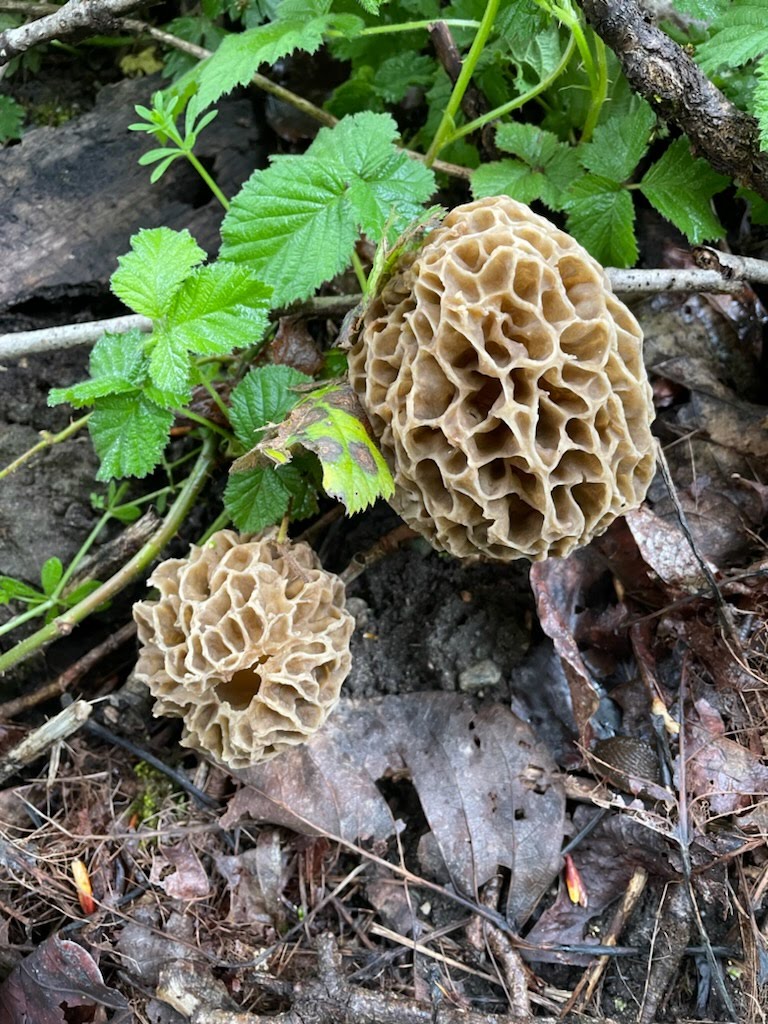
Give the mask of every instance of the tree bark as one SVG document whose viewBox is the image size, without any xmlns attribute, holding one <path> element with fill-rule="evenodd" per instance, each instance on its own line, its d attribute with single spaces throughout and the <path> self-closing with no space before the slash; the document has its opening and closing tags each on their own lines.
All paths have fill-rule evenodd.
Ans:
<svg viewBox="0 0 768 1024">
<path fill-rule="evenodd" d="M 768 153 L 760 151 L 758 122 L 755 118 L 735 107 L 706 77 L 682 48 L 652 24 L 636 0 L 579 0 L 588 21 L 595 31 L 615 53 L 632 88 L 647 101 L 665 121 L 678 125 L 688 136 L 695 154 L 706 158 L 714 168 L 768 200 Z"/>
</svg>

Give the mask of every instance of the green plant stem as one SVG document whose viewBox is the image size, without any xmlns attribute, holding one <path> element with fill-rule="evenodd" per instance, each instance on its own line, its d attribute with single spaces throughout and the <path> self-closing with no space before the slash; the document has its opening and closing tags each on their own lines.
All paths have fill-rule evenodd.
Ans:
<svg viewBox="0 0 768 1024">
<path fill-rule="evenodd" d="M 436 132 L 426 156 L 426 165 L 431 167 L 439 153 L 454 130 L 455 120 L 465 93 L 487 40 L 492 30 L 500 0 L 488 0 L 483 17 L 469 52 L 462 63 L 462 67 Z"/>
<path fill-rule="evenodd" d="M 211 382 L 199 369 L 200 364 L 196 364 L 195 369 L 198 382 L 206 391 L 227 422 L 230 422 L 230 413 L 227 407 Z"/>
<path fill-rule="evenodd" d="M 230 443 L 234 443 L 234 438 L 233 434 L 217 424 L 194 412 L 188 408 L 174 410 L 176 416 L 181 419 L 185 418 L 194 422 L 208 430 L 218 434 Z"/>
<path fill-rule="evenodd" d="M 204 545 L 215 533 L 227 527 L 231 522 L 231 515 L 224 509 L 208 527 L 196 543 L 200 546 Z"/>
<path fill-rule="evenodd" d="M 76 605 L 18 644 L 0 657 L 0 673 L 6 671 L 49 643 L 62 636 L 68 635 L 75 627 L 107 601 L 112 599 L 134 579 L 146 570 L 177 532 L 193 505 L 214 463 L 216 455 L 216 440 L 210 433 L 205 439 L 202 450 L 193 469 L 159 529 L 125 565 L 107 581 Z"/>
<path fill-rule="evenodd" d="M 535 86 L 520 96 L 488 112 L 455 130 L 447 140 L 448 144 L 482 128 L 487 124 L 523 106 L 549 88 L 553 83 L 564 71 L 570 61 L 576 47 L 575 38 L 571 34 L 562 57 L 557 66 Z"/>
<path fill-rule="evenodd" d="M 367 276 L 365 272 L 361 261 L 357 252 L 354 248 L 352 252 L 351 262 L 359 284 L 363 293 L 365 293 L 367 286 Z"/>
<path fill-rule="evenodd" d="M 449 27 L 456 28 L 478 29 L 482 23 L 475 20 L 461 19 L 430 19 L 418 21 L 401 23 L 391 25 L 381 25 L 366 27 L 356 34 L 356 38 L 394 33 L 428 29 L 438 20 Z M 328 33 L 328 35 L 342 37 L 343 33 Z"/>
<path fill-rule="evenodd" d="M 184 153 L 199 175 L 209 188 L 214 196 L 220 203 L 226 212 L 229 210 L 230 205 L 228 200 L 216 183 L 196 156 L 190 151 Z"/>
<path fill-rule="evenodd" d="M 590 108 L 582 132 L 580 141 L 584 142 L 589 141 L 597 124 L 608 93 L 608 70 L 605 43 L 594 33 L 596 60 L 595 66 L 596 78 L 591 97 Z"/>
<path fill-rule="evenodd" d="M 582 133 L 580 141 L 585 142 L 589 141 L 596 125 L 607 93 L 607 67 L 604 45 L 601 40 L 597 50 L 597 64 L 593 56 L 582 23 L 580 15 L 569 0 L 561 4 L 554 4 L 550 9 L 550 13 L 562 22 L 570 30 L 578 48 L 590 85 L 591 103 Z"/>
<path fill-rule="evenodd" d="M 0 470 L 0 479 L 8 476 L 40 451 L 64 441 L 79 431 L 87 423 L 90 413 L 71 423 L 61 431 L 54 435 L 47 432 L 42 432 L 42 440 L 19 456 L 12 462 Z"/>
</svg>

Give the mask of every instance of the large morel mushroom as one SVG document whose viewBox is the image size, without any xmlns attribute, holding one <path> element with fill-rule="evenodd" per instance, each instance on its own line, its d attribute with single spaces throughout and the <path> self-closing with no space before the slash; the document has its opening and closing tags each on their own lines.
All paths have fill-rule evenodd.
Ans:
<svg viewBox="0 0 768 1024">
<path fill-rule="evenodd" d="M 193 546 L 187 559 L 168 559 L 157 567 L 148 582 L 159 590 L 159 600 L 136 603 L 133 610 L 142 647 L 135 672 L 156 699 L 154 713 L 183 717 L 185 729 L 182 742 L 233 768 L 245 768 L 304 741 L 321 726 L 336 703 L 351 664 L 349 644 L 355 621 L 344 607 L 344 585 L 338 577 L 322 569 L 313 550 L 305 543 L 279 543 L 273 534 L 244 539 L 231 531 L 220 531 L 201 547 Z"/>
<path fill-rule="evenodd" d="M 655 471 L 655 444 L 651 434 L 652 398 L 641 356 L 642 333 L 633 315 L 614 295 L 605 271 L 574 239 L 525 206 L 507 197 L 489 197 L 454 209 L 413 254 L 407 255 L 365 310 L 350 345 L 350 377 L 394 475 L 397 490 L 392 503 L 406 522 L 438 548 L 460 557 L 482 555 L 501 560 L 565 555 L 604 531 L 615 518 L 640 505 Z"/>
</svg>

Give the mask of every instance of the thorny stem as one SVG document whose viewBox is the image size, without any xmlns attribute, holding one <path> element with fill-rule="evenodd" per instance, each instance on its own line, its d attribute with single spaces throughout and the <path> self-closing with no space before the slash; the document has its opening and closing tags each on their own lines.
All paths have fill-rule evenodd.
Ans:
<svg viewBox="0 0 768 1024">
<path fill-rule="evenodd" d="M 548 89 L 552 84 L 564 71 L 570 61 L 576 45 L 573 35 L 569 39 L 562 58 L 556 67 L 536 85 L 525 93 L 506 103 L 484 114 L 455 130 L 446 142 L 453 142 L 484 127 L 485 125 L 518 109 Z"/>
<path fill-rule="evenodd" d="M 488 0 L 483 17 L 469 52 L 463 61 L 461 69 L 432 142 L 426 155 L 426 164 L 431 167 L 440 151 L 447 143 L 454 129 L 456 116 L 481 54 L 493 27 L 500 0 Z"/>
<path fill-rule="evenodd" d="M 9 464 L 0 470 L 0 479 L 10 475 L 17 469 L 39 452 L 64 441 L 79 431 L 87 423 L 90 413 L 74 421 L 57 434 L 51 434 L 46 431 L 41 432 L 41 440 L 33 446 L 24 452 Z"/>
<path fill-rule="evenodd" d="M 230 207 L 230 203 L 219 187 L 193 152 L 189 151 L 184 153 L 189 161 L 215 197 L 227 212 Z"/>
<path fill-rule="evenodd" d="M 108 580 L 76 605 L 18 644 L 0 657 L 0 673 L 4 672 L 54 640 L 71 632 L 74 627 L 126 587 L 132 580 L 145 571 L 177 532 L 193 505 L 214 463 L 216 455 L 216 443 L 214 435 L 208 434 L 196 463 L 161 526 L 133 557 Z"/>
</svg>

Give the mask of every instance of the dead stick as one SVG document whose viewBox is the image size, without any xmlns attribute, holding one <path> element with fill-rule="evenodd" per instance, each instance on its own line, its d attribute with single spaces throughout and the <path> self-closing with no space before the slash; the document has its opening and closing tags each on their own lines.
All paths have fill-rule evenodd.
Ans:
<svg viewBox="0 0 768 1024">
<path fill-rule="evenodd" d="M 59 696 L 67 690 L 101 660 L 120 647 L 135 635 L 136 629 L 135 623 L 129 622 L 74 663 L 57 677 L 32 692 L 0 704 L 0 720 L 7 720 L 44 702 Z"/>
<path fill-rule="evenodd" d="M 707 158 L 711 166 L 768 199 L 768 153 L 761 151 L 757 118 L 738 109 L 707 79 L 685 50 L 653 24 L 637 0 L 579 0 L 587 19 L 594 30 L 615 53 L 632 88 L 650 104 L 665 121 L 675 123 L 688 137 L 695 153 Z"/>
<path fill-rule="evenodd" d="M 80 729 L 90 716 L 92 707 L 87 701 L 80 700 L 75 702 L 40 727 L 34 730 L 0 759 L 0 783 L 2 783 L 34 761 L 44 753 L 55 743 L 68 737 Z"/>
</svg>

